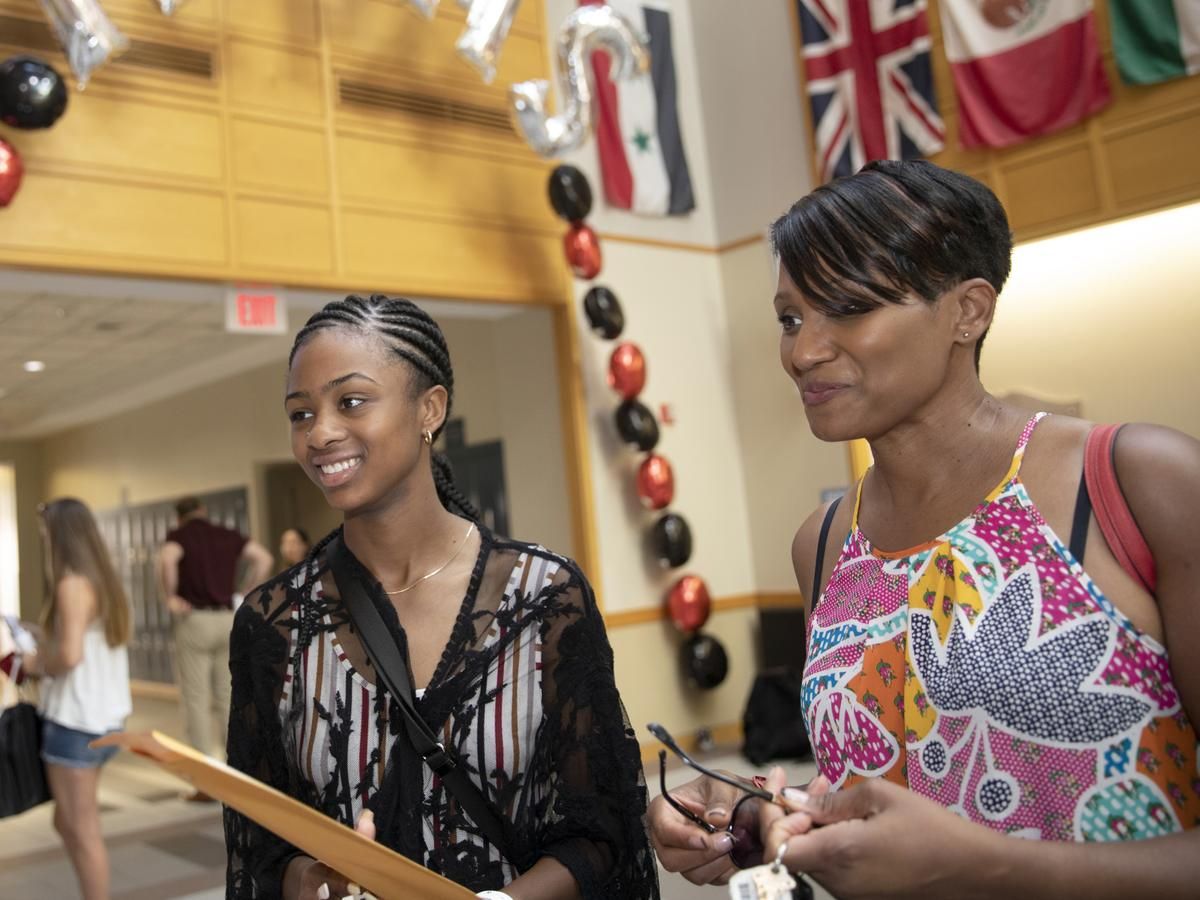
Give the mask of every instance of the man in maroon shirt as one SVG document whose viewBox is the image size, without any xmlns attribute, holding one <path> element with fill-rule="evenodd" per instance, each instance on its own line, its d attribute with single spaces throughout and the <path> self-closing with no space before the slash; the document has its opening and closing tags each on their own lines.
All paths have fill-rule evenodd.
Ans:
<svg viewBox="0 0 1200 900">
<path fill-rule="evenodd" d="M 175 504 L 180 525 L 169 533 L 159 554 L 158 569 L 161 592 L 172 615 L 181 690 L 189 742 L 203 753 L 213 753 L 212 716 L 216 712 L 223 751 L 230 704 L 229 644 L 236 594 L 240 595 L 269 578 L 273 564 L 272 555 L 258 542 L 209 521 L 204 506 L 194 497 L 185 497 Z M 243 562 L 246 572 L 240 589 L 237 583 L 237 572 Z M 191 799 L 208 799 L 199 793 Z"/>
</svg>

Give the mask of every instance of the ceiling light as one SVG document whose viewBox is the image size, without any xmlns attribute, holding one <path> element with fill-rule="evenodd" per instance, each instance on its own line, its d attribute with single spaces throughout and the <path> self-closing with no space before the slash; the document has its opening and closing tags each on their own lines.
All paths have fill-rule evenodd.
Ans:
<svg viewBox="0 0 1200 900">
<path fill-rule="evenodd" d="M 46 367 L 45 362 L 38 360 L 28 360 L 23 363 L 23 368 L 26 372 L 33 373 L 38 373 L 43 371 Z"/>
</svg>

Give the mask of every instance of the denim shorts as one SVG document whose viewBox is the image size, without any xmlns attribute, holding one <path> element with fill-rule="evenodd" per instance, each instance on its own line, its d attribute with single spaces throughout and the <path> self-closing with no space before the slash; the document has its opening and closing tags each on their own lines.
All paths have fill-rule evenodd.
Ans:
<svg viewBox="0 0 1200 900">
<path fill-rule="evenodd" d="M 48 720 L 43 720 L 43 740 L 41 755 L 44 762 L 73 768 L 98 768 L 112 758 L 119 748 L 113 746 L 94 750 L 88 746 L 89 742 L 102 736 L 102 733 L 90 733 L 70 728 Z"/>
</svg>

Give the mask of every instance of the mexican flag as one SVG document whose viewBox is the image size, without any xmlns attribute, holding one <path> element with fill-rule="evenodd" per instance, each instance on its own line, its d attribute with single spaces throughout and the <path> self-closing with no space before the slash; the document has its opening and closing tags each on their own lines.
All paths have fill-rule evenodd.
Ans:
<svg viewBox="0 0 1200 900">
<path fill-rule="evenodd" d="M 960 142 L 964 148 L 1003 147 L 1073 126 L 1110 103 L 1111 93 L 1098 44 L 1091 0 L 940 0 L 945 48 L 960 105 Z"/>
<path fill-rule="evenodd" d="M 596 111 L 596 139 L 606 199 L 611 206 L 650 216 L 681 215 L 694 209 L 693 190 L 679 126 L 670 16 L 665 9 L 635 0 L 607 0 L 607 4 L 628 20 L 634 29 L 647 37 L 651 59 L 651 75 L 612 82 L 609 76 L 611 61 L 605 50 L 592 53 Z M 579 0 L 580 6 L 601 3 L 605 0 Z"/>
<path fill-rule="evenodd" d="M 1152 84 L 1200 72 L 1200 0 L 1110 0 L 1111 28 L 1117 63 L 1122 79 L 1129 84 Z"/>
</svg>

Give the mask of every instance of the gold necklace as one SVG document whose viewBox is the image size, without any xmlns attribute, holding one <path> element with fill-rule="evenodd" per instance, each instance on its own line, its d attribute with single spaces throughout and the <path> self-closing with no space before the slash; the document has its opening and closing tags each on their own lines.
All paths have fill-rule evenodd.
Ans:
<svg viewBox="0 0 1200 900">
<path fill-rule="evenodd" d="M 391 596 L 404 593 L 414 588 L 423 582 L 437 575 L 453 562 L 462 551 L 473 532 L 476 524 L 472 522 L 469 527 L 460 546 L 445 563 L 408 585 L 402 588 L 390 591 L 383 592 L 389 596 Z"/>
</svg>

